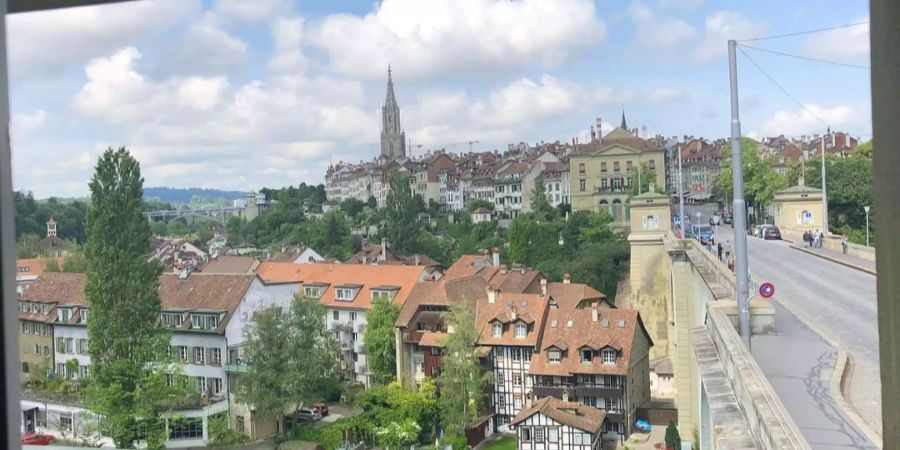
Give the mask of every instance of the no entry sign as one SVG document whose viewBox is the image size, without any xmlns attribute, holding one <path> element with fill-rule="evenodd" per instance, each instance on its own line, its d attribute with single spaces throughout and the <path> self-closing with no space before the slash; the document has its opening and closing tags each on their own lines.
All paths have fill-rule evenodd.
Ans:
<svg viewBox="0 0 900 450">
<path fill-rule="evenodd" d="M 767 298 L 773 296 L 775 292 L 775 288 L 773 284 L 769 282 L 765 282 L 760 285 L 759 289 L 759 293 L 762 297 Z"/>
</svg>

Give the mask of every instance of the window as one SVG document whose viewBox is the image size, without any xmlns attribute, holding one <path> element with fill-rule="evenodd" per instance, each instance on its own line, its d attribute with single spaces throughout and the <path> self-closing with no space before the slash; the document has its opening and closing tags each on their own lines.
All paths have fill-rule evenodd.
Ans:
<svg viewBox="0 0 900 450">
<path fill-rule="evenodd" d="M 441 348 L 439 347 L 431 347 L 431 355 L 436 356 L 442 355 L 441 354 Z"/>
<path fill-rule="evenodd" d="M 44 346 L 43 349 L 43 353 L 45 357 L 50 357 L 51 352 L 50 351 L 50 347 L 48 346 Z"/>
<path fill-rule="evenodd" d="M 605 162 L 601 162 L 601 172 L 607 172 L 607 163 Z"/>
<path fill-rule="evenodd" d="M 339 313 L 339 311 L 335 310 L 332 315 L 333 315 L 333 320 L 340 320 Z"/>
<path fill-rule="evenodd" d="M 193 359 L 192 362 L 196 364 L 201 365 L 205 364 L 205 360 L 204 349 L 203 347 L 192 347 L 192 355 Z"/>
<path fill-rule="evenodd" d="M 196 388 L 199 393 L 204 394 L 208 393 L 207 388 L 208 390 L 207 380 L 205 377 L 199 376 L 195 378 L 195 382 Z"/>
<path fill-rule="evenodd" d="M 619 172 L 620 170 L 620 163 L 619 161 L 615 161 L 613 164 L 614 170 L 615 172 Z"/>
<path fill-rule="evenodd" d="M 319 288 L 315 287 L 311 287 L 307 286 L 308 287 L 304 287 L 304 295 L 308 297 L 319 298 L 320 294 Z"/>
<path fill-rule="evenodd" d="M 86 339 L 79 339 L 77 345 L 77 352 L 80 354 L 87 354 L 88 352 L 88 340 Z"/>
<path fill-rule="evenodd" d="M 626 164 L 626 171 L 628 171 L 629 172 L 633 170 L 633 162 L 631 161 L 627 161 Z"/>
<path fill-rule="evenodd" d="M 74 431 L 72 427 L 73 423 L 71 413 L 61 413 L 59 417 L 59 429 L 64 430 L 69 432 Z"/>
<path fill-rule="evenodd" d="M 625 181 L 625 185 L 630 187 L 631 185 L 632 187 L 632 177 L 626 177 Z"/>
<path fill-rule="evenodd" d="M 352 332 L 351 335 L 351 342 L 356 342 L 358 336 L 356 332 Z"/>
<path fill-rule="evenodd" d="M 56 340 L 56 352 L 59 353 L 65 353 L 65 339 L 59 336 Z"/>
<path fill-rule="evenodd" d="M 357 317 L 357 316 L 356 312 L 350 312 L 350 319 L 351 321 L 355 321 Z"/>
<path fill-rule="evenodd" d="M 593 354 L 592 350 L 588 349 L 583 349 L 581 352 L 581 362 L 584 363 L 590 363 L 592 362 Z"/>
<path fill-rule="evenodd" d="M 220 378 L 209 378 L 207 381 L 211 389 L 211 395 L 218 395 L 222 393 L 223 388 L 222 379 Z"/>
<path fill-rule="evenodd" d="M 585 167 L 585 163 L 579 163 L 578 167 L 579 173 L 580 175 L 584 175 L 586 171 Z"/>
<path fill-rule="evenodd" d="M 65 364 L 61 363 L 57 363 L 56 368 L 56 372 L 57 376 L 64 378 L 65 376 Z"/>
<path fill-rule="evenodd" d="M 504 372 L 501 370 L 497 370 L 495 373 L 497 381 L 497 384 L 503 384 L 504 382 Z"/>
<path fill-rule="evenodd" d="M 515 337 L 518 338 L 525 338 L 527 333 L 527 325 L 523 323 L 520 322 L 515 325 Z"/>
<path fill-rule="evenodd" d="M 514 404 L 514 408 L 518 410 L 522 408 L 522 396 L 520 395 L 515 395 L 513 396 Z"/>
<path fill-rule="evenodd" d="M 492 326 L 492 336 L 496 337 L 500 337 L 502 334 L 502 328 L 503 328 L 502 324 L 498 322 L 494 322 Z"/>
<path fill-rule="evenodd" d="M 516 386 L 521 386 L 522 384 L 522 374 L 520 373 L 513 373 L 513 385 Z"/>
<path fill-rule="evenodd" d="M 581 191 L 585 191 L 586 189 L 586 180 L 584 179 L 579 179 L 579 190 Z"/>
<path fill-rule="evenodd" d="M 174 375 L 170 373 L 168 373 L 164 376 L 166 376 L 166 381 L 165 383 L 167 387 L 171 387 L 174 386 Z"/>
<path fill-rule="evenodd" d="M 537 442 L 542 442 L 544 441 L 545 429 L 544 427 L 534 427 L 533 432 L 534 441 Z"/>
<path fill-rule="evenodd" d="M 605 189 L 608 188 L 609 183 L 607 178 L 603 178 L 602 180 L 601 178 L 601 188 Z"/>
<path fill-rule="evenodd" d="M 616 364 L 616 350 L 607 348 L 601 352 L 603 364 Z"/>
<path fill-rule="evenodd" d="M 560 363 L 561 359 L 561 351 L 557 349 L 550 349 L 548 352 L 548 359 L 549 363 L 553 364 L 557 364 Z"/>
<path fill-rule="evenodd" d="M 218 326 L 218 316 L 213 314 L 193 314 L 191 318 L 192 324 L 192 328 L 196 329 L 209 330 L 215 330 Z"/>
<path fill-rule="evenodd" d="M 213 347 L 214 348 L 208 348 L 208 358 L 209 364 L 217 366 L 221 365 L 221 349 Z"/>
<path fill-rule="evenodd" d="M 86 324 L 88 319 L 88 310 L 86 309 L 80 309 L 79 322 L 81 324 Z"/>
<path fill-rule="evenodd" d="M 524 442 L 530 442 L 531 440 L 531 431 L 530 427 L 521 427 L 520 430 L 520 440 Z"/>
<path fill-rule="evenodd" d="M 521 359 L 521 353 L 519 348 L 514 348 L 510 349 L 511 359 L 514 361 L 520 361 Z"/>
<path fill-rule="evenodd" d="M 651 170 L 655 170 L 656 167 L 655 160 L 653 160 L 651 159 L 648 164 L 649 164 L 649 169 Z"/>
<path fill-rule="evenodd" d="M 58 321 L 63 322 L 67 322 L 69 321 L 71 312 L 69 308 L 60 308 L 56 311 L 58 311 Z"/>
<path fill-rule="evenodd" d="M 85 365 L 81 365 L 80 367 L 79 365 L 79 378 L 83 380 L 85 380 L 89 378 L 89 366 Z"/>
<path fill-rule="evenodd" d="M 74 338 L 67 338 L 66 337 L 65 342 L 66 353 L 73 354 L 74 354 L 75 350 L 74 343 Z"/>
<path fill-rule="evenodd" d="M 198 417 L 196 418 L 180 418 L 169 421 L 170 439 L 194 439 L 203 437 L 202 419 Z"/>
<path fill-rule="evenodd" d="M 183 362 L 186 362 L 188 358 L 188 350 L 187 346 L 177 346 L 178 350 L 178 355 L 179 359 Z"/>
<path fill-rule="evenodd" d="M 353 290 L 348 288 L 337 288 L 336 291 L 336 299 L 342 301 L 351 301 L 353 298 Z"/>
<path fill-rule="evenodd" d="M 41 346 L 36 344 L 34 348 L 35 348 L 34 354 L 39 355 L 41 354 Z"/>
<path fill-rule="evenodd" d="M 548 442 L 549 442 L 553 443 L 558 442 L 559 436 L 558 428 L 554 427 L 548 427 L 547 430 Z"/>
<path fill-rule="evenodd" d="M 237 415 L 235 417 L 235 430 L 240 433 L 244 433 L 245 431 L 245 420 L 243 416 Z"/>
<path fill-rule="evenodd" d="M 161 313 L 161 321 L 163 326 L 169 328 L 176 328 L 181 326 L 183 322 L 183 317 L 181 313 Z"/>
<path fill-rule="evenodd" d="M 23 362 L 22 365 L 21 369 L 22 373 L 29 373 L 29 365 L 27 362 Z"/>
</svg>

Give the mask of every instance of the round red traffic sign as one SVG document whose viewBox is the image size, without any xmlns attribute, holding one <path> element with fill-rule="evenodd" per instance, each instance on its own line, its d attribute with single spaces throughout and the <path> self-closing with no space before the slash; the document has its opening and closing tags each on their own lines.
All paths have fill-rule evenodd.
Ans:
<svg viewBox="0 0 900 450">
<path fill-rule="evenodd" d="M 767 298 L 773 296 L 775 292 L 775 288 L 773 284 L 769 282 L 765 282 L 760 285 L 759 289 L 759 293 L 762 297 Z"/>
</svg>

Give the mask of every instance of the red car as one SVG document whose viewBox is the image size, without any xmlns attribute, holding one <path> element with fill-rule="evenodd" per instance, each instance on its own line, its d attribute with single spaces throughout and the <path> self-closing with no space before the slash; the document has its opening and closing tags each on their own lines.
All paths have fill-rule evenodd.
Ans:
<svg viewBox="0 0 900 450">
<path fill-rule="evenodd" d="M 24 434 L 21 438 L 21 444 L 26 445 L 49 445 L 55 442 L 55 437 L 51 435 L 47 435 L 40 433 L 31 432 Z"/>
<path fill-rule="evenodd" d="M 313 403 L 312 407 L 320 412 L 323 418 L 329 414 L 329 410 L 327 405 L 324 403 L 320 402 L 318 403 Z"/>
</svg>

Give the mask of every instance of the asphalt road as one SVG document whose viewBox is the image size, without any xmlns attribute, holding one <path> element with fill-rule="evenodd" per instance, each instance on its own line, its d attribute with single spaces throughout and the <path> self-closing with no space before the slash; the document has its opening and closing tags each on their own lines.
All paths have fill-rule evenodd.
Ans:
<svg viewBox="0 0 900 450">
<path fill-rule="evenodd" d="M 836 352 L 817 332 L 822 332 L 849 352 L 853 366 L 849 400 L 872 429 L 881 434 L 881 412 L 875 276 L 871 275 L 789 248 L 787 241 L 769 241 L 748 237 L 749 262 L 751 278 L 754 283 L 771 282 L 776 286 L 775 298 L 814 324 L 817 331 L 810 330 L 789 311 L 776 303 L 777 336 L 756 338 L 753 352 L 764 371 L 814 448 L 833 448 L 829 442 L 841 443 L 834 448 L 869 448 L 843 414 L 833 408 L 833 400 L 825 397 L 828 392 L 827 378 L 833 368 Z M 734 240 L 730 226 L 719 226 L 719 241 L 725 243 Z"/>
</svg>

